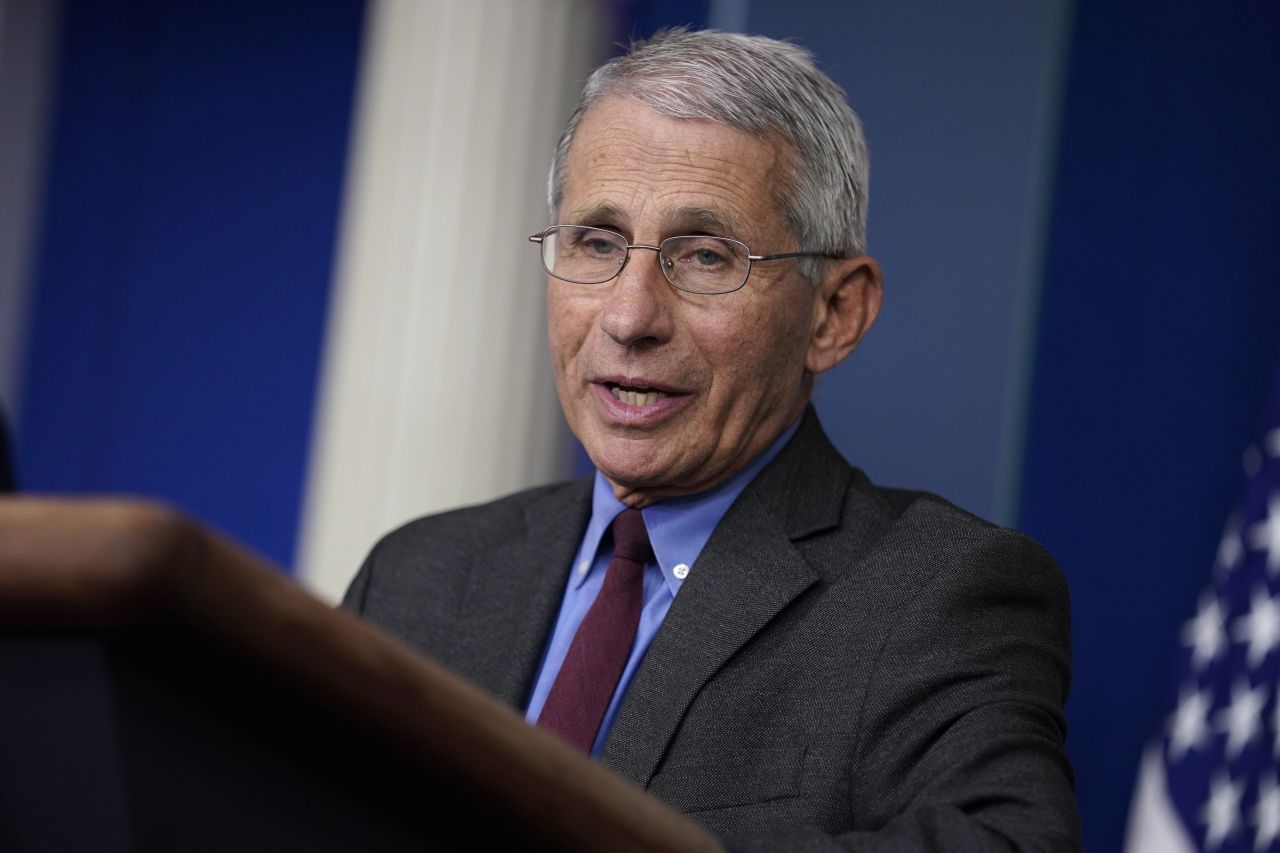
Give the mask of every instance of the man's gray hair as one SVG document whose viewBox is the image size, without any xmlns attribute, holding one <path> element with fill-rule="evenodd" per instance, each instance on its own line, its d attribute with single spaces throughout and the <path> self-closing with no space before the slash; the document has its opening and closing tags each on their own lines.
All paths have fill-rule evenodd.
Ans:
<svg viewBox="0 0 1280 853">
<path fill-rule="evenodd" d="M 775 188 L 780 197 L 775 199 L 799 244 L 796 249 L 849 257 L 865 254 L 868 183 L 868 152 L 860 123 L 841 88 L 815 66 L 811 53 L 793 44 L 764 37 L 720 32 L 675 30 L 662 31 L 645 41 L 633 43 L 626 54 L 613 59 L 592 72 L 559 140 L 548 179 L 548 204 L 555 221 L 564 190 L 566 159 L 577 126 L 589 107 L 610 96 L 627 97 L 672 118 L 714 120 L 758 136 L 777 136 L 793 149 L 787 186 Z M 823 267 L 822 258 L 803 258 L 800 272 L 816 285 Z M 778 251 L 777 247 L 751 247 L 757 251 Z"/>
</svg>

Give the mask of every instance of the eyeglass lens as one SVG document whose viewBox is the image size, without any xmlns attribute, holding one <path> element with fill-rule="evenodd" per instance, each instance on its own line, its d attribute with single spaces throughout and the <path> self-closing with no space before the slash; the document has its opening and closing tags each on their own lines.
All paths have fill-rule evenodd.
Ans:
<svg viewBox="0 0 1280 853">
<path fill-rule="evenodd" d="M 682 236 L 665 239 L 660 245 L 659 262 L 665 277 L 679 289 L 701 293 L 720 293 L 736 290 L 745 282 L 750 265 L 747 246 L 733 240 L 710 236 Z M 556 277 L 576 283 L 603 283 L 617 275 L 625 262 L 629 251 L 625 238 L 609 230 L 580 226 L 556 226 L 544 233 L 542 243 L 542 261 L 547 272 Z"/>
</svg>

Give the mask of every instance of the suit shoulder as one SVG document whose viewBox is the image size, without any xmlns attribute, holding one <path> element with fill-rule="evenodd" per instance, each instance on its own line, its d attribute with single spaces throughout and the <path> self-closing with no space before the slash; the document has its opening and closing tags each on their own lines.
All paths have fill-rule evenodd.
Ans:
<svg viewBox="0 0 1280 853">
<path fill-rule="evenodd" d="M 375 612 L 384 623 L 394 620 L 384 612 L 409 606 L 403 602 L 447 599 L 450 588 L 459 596 L 467 581 L 464 568 L 472 564 L 477 557 L 529 536 L 530 523 L 537 527 L 546 517 L 571 512 L 589 501 L 590 480 L 580 480 L 532 488 L 484 503 L 424 516 L 408 522 L 381 537 L 369 553 L 344 596 L 344 606 L 367 615 Z"/>
<path fill-rule="evenodd" d="M 871 487 L 882 513 L 875 544 L 870 549 L 871 556 L 915 578 L 913 583 L 901 576 L 907 587 L 918 589 L 927 584 L 957 582 L 982 586 L 1017 587 L 1029 584 L 1042 589 L 1065 610 L 1069 597 L 1065 578 L 1056 561 L 1042 544 L 1024 532 L 994 524 L 932 493 L 902 489 Z"/>
<path fill-rule="evenodd" d="M 896 519 L 931 526 L 989 528 L 995 529 L 996 525 L 932 492 L 900 488 L 873 486 L 875 492 L 891 510 Z"/>
<path fill-rule="evenodd" d="M 978 547 L 1003 544 L 1042 553 L 1047 559 L 1052 559 L 1040 543 L 1020 530 L 1003 527 L 985 519 L 933 493 L 925 491 L 878 487 L 874 489 L 890 509 L 891 528 L 906 532 L 927 542 L 949 543 L 957 548 Z"/>
</svg>

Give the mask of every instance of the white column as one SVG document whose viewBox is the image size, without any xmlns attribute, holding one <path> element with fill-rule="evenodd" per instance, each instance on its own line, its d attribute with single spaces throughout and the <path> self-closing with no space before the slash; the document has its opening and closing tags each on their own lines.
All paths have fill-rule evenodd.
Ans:
<svg viewBox="0 0 1280 853">
<path fill-rule="evenodd" d="M 55 40 L 62 4 L 51 0 L 0 0 L 0 401 L 14 420 L 20 401 L 19 376 L 29 310 L 30 279 L 39 232 L 48 105 L 56 57 Z"/>
<path fill-rule="evenodd" d="M 554 389 L 545 340 L 544 284 L 534 249 L 524 238 L 546 224 L 545 178 L 553 146 L 582 81 L 598 57 L 602 42 L 598 4 L 589 0 L 376 0 L 370 6 L 334 284 L 298 556 L 298 576 L 321 596 L 337 599 L 378 536 L 412 517 L 486 499 L 564 475 L 568 442 Z"/>
</svg>

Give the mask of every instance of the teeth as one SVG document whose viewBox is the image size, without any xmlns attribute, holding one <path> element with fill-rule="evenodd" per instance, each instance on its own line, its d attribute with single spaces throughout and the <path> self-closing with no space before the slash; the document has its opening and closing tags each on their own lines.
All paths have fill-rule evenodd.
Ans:
<svg viewBox="0 0 1280 853">
<path fill-rule="evenodd" d="M 635 406 L 644 406 L 651 405 L 668 396 L 665 392 L 657 391 L 631 391 L 615 386 L 610 389 L 615 398 L 628 405 Z"/>
</svg>

